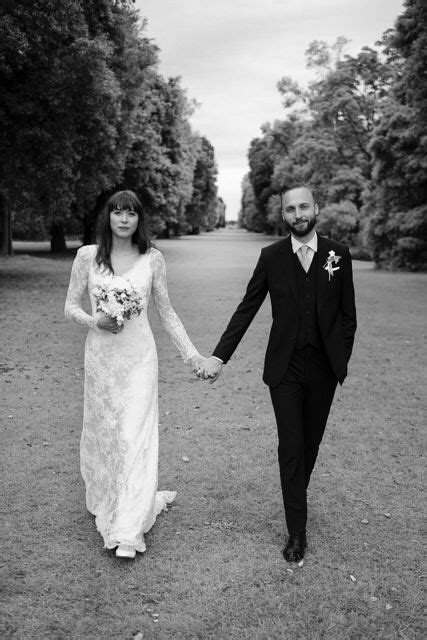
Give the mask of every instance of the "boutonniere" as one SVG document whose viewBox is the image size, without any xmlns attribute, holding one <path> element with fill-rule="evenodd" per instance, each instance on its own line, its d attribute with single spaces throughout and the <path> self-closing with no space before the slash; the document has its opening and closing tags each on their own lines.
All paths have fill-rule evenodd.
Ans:
<svg viewBox="0 0 427 640">
<path fill-rule="evenodd" d="M 333 277 L 335 271 L 339 270 L 341 268 L 338 266 L 333 266 L 336 264 L 341 260 L 341 256 L 336 255 L 334 251 L 330 250 L 326 262 L 323 266 L 324 269 L 328 272 L 329 280 L 330 282 L 331 277 Z"/>
</svg>

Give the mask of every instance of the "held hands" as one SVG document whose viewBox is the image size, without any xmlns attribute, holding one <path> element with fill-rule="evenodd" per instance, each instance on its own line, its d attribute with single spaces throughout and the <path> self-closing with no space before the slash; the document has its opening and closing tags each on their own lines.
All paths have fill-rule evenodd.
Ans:
<svg viewBox="0 0 427 640">
<path fill-rule="evenodd" d="M 193 372 L 201 379 L 209 379 L 211 384 L 217 380 L 220 375 L 222 371 L 223 364 L 217 359 L 211 356 L 207 358 L 205 358 L 199 355 L 194 357 L 190 360 Z"/>
</svg>

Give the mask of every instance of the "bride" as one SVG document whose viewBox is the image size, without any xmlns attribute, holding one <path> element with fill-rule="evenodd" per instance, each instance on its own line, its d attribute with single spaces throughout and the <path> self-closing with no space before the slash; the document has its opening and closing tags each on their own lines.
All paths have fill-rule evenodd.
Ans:
<svg viewBox="0 0 427 640">
<path fill-rule="evenodd" d="M 174 500 L 177 492 L 157 490 L 158 468 L 158 378 L 156 346 L 147 316 L 147 310 L 151 292 L 163 325 L 186 362 L 196 369 L 202 360 L 169 302 L 165 265 L 162 253 L 151 245 L 141 203 L 133 191 L 119 191 L 109 198 L 101 218 L 99 245 L 84 246 L 79 249 L 73 264 L 65 306 L 65 316 L 88 327 L 84 358 L 85 372 L 83 429 L 81 439 L 81 471 L 86 487 L 86 502 L 88 510 L 96 516 L 96 525 L 103 538 L 105 548 L 116 549 L 116 556 L 130 558 L 145 550 L 144 534 L 152 527 L 158 514 Z M 143 312 L 121 323 L 96 309 L 94 289 L 109 280 L 112 275 L 124 277 L 137 290 Z M 93 314 L 87 314 L 82 307 L 82 297 L 87 286 Z"/>
</svg>

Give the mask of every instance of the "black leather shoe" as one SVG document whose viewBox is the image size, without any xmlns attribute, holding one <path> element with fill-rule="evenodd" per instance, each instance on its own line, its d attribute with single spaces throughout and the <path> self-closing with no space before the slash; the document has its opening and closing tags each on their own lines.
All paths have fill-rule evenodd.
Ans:
<svg viewBox="0 0 427 640">
<path fill-rule="evenodd" d="M 283 555 L 285 559 L 289 562 L 299 562 L 303 559 L 305 551 L 307 545 L 306 532 L 304 531 L 300 533 L 293 535 L 289 535 L 285 548 L 283 550 Z"/>
</svg>

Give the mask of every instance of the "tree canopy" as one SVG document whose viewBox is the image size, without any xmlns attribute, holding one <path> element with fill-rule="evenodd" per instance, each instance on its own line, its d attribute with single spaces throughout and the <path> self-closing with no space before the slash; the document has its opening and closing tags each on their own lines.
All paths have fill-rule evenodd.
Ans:
<svg viewBox="0 0 427 640">
<path fill-rule="evenodd" d="M 53 222 L 73 232 L 82 232 L 85 243 L 93 241 L 97 216 L 105 200 L 114 190 L 124 187 L 133 189 L 141 195 L 155 233 L 161 234 L 172 224 L 174 229 L 189 230 L 194 223 L 186 218 L 199 180 L 195 172 L 200 150 L 206 142 L 192 132 L 189 119 L 193 108 L 177 78 L 164 79 L 157 69 L 158 48 L 144 35 L 145 23 L 129 0 L 23 0 L 17 3 L 12 0 L 3 0 L 0 9 L 0 77 L 2 88 L 0 102 L 2 162 L 0 166 L 0 200 L 3 223 L 3 252 L 8 251 L 5 222 L 10 210 L 17 235 L 45 234 Z M 210 227 L 218 222 L 213 213 L 218 205 L 214 152 L 211 146 L 210 157 L 205 167 L 211 187 L 199 200 L 199 228 Z"/>
<path fill-rule="evenodd" d="M 319 230 L 344 241 L 363 252 L 368 251 L 379 266 L 417 270 L 427 267 L 426 245 L 427 145 L 426 119 L 427 115 L 427 56 L 426 6 L 421 0 L 406 0 L 404 12 L 375 47 L 365 47 L 356 55 L 345 54 L 346 39 L 340 36 L 332 46 L 322 41 L 312 41 L 306 52 L 307 67 L 314 71 L 316 77 L 305 90 L 287 75 L 278 81 L 278 88 L 286 111 L 284 119 L 261 127 L 262 135 L 251 142 L 248 152 L 249 172 L 242 184 L 242 205 L 239 219 L 242 226 L 255 231 L 276 232 L 280 229 L 281 213 L 278 195 L 282 188 L 297 183 L 305 183 L 311 185 L 322 208 Z"/>
<path fill-rule="evenodd" d="M 420 0 L 411 0 L 406 3 L 406 12 L 397 20 L 395 29 L 386 33 L 382 42 L 389 60 L 396 65 L 395 78 L 382 111 L 381 118 L 373 133 L 370 143 L 370 151 L 372 155 L 372 180 L 366 193 L 364 211 L 367 221 L 363 237 L 378 264 L 398 268 L 427 269 L 427 66 L 427 6 Z"/>
</svg>

